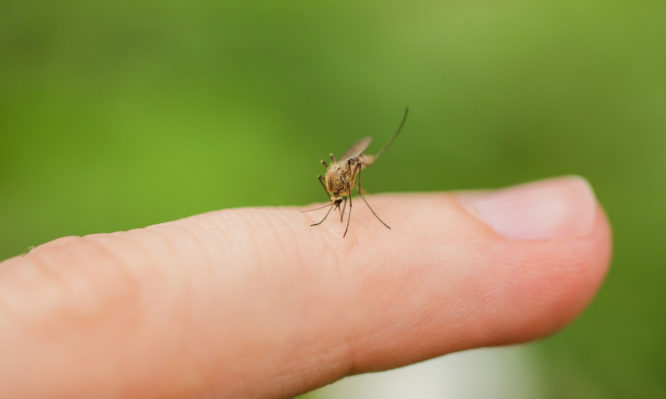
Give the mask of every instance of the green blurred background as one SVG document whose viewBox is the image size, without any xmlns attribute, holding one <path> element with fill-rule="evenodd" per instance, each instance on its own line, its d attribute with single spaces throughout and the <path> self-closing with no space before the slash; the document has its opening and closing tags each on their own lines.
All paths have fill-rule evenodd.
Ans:
<svg viewBox="0 0 666 399">
<path fill-rule="evenodd" d="M 0 258 L 6 258 L 58 236 L 129 229 L 220 208 L 244 206 L 305 204 L 326 199 L 314 175 L 323 171 L 318 161 L 332 151 L 339 155 L 361 135 L 375 136 L 374 150 L 392 135 L 406 104 L 413 110 L 402 135 L 364 179 L 369 191 L 415 191 L 494 187 L 562 174 L 581 174 L 591 181 L 613 224 L 615 245 L 612 269 L 597 299 L 575 323 L 555 336 L 533 345 L 544 368 L 547 397 L 588 398 L 626 397 L 661 398 L 666 396 L 666 309 L 663 285 L 666 278 L 666 195 L 666 4 L 662 1 L 438 1 L 219 2 L 209 1 L 4 1 L 0 7 Z"/>
</svg>

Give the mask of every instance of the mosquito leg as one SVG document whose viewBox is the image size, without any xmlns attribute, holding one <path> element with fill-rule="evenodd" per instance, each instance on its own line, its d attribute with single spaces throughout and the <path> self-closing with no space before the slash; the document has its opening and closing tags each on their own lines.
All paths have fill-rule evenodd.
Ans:
<svg viewBox="0 0 666 399">
<path fill-rule="evenodd" d="M 349 209 L 347 224 L 345 230 L 343 234 L 343 239 L 346 235 L 349 227 L 351 217 L 352 209 L 352 191 L 351 189 L 353 185 L 353 181 L 351 184 L 350 182 L 349 193 L 349 199 L 350 211 Z M 351 161 L 348 161 L 348 166 L 350 169 L 351 165 Z"/>
<path fill-rule="evenodd" d="M 374 216 L 386 227 L 390 230 L 390 226 L 388 226 L 375 212 L 369 204 L 365 198 L 362 193 L 361 176 L 361 169 L 360 166 L 358 171 L 359 183 L 359 194 L 368 207 L 371 211 Z"/>
<path fill-rule="evenodd" d="M 352 210 L 352 193 L 350 189 L 349 196 L 349 201 L 350 209 L 348 213 L 348 218 L 346 226 L 345 231 L 343 234 L 343 239 L 346 235 L 349 227 Z"/>
<path fill-rule="evenodd" d="M 391 229 L 375 212 L 371 207 L 365 198 L 361 195 L 362 200 L 363 200 L 371 211 L 374 216 L 386 227 L 389 229 Z"/>
<path fill-rule="evenodd" d="M 333 205 L 330 203 L 327 204 L 320 207 L 315 208 L 306 210 L 303 210 L 300 212 L 304 213 L 319 210 L 327 207 Z"/>
<path fill-rule="evenodd" d="M 333 208 L 333 204 L 331 204 L 331 205 L 324 217 L 321 221 L 317 223 L 311 224 L 311 228 L 313 226 L 316 226 L 322 224 L 327 218 L 331 212 Z"/>
<path fill-rule="evenodd" d="M 347 200 L 345 196 L 340 218 L 340 221 L 342 224 L 343 220 L 346 206 L 346 202 Z"/>
<path fill-rule="evenodd" d="M 330 201 L 331 199 L 327 189 L 326 188 L 324 180 L 325 180 L 321 175 L 317 175 L 317 177 L 319 181 L 326 193 L 326 194 L 329 198 Z"/>
</svg>

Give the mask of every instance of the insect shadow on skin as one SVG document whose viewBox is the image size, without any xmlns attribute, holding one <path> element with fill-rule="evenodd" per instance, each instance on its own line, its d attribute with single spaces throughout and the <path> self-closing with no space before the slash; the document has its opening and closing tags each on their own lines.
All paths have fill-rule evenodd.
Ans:
<svg viewBox="0 0 666 399">
<path fill-rule="evenodd" d="M 372 213 L 386 228 L 391 229 L 374 211 L 363 195 L 361 183 L 361 171 L 374 163 L 393 142 L 401 131 L 408 115 L 409 107 L 405 111 L 401 122 L 396 132 L 383 148 L 374 156 L 363 153 L 372 141 L 372 137 L 364 137 L 358 141 L 337 160 L 331 152 L 329 156 L 331 160 L 330 166 L 324 160 L 320 161 L 326 169 L 325 177 L 318 175 L 317 177 L 331 202 L 321 207 L 304 211 L 305 212 L 328 208 L 327 212 L 321 221 L 310 226 L 317 226 L 324 222 L 335 207 L 340 213 L 340 221 L 343 222 L 348 200 L 349 208 L 346 227 L 342 237 L 346 237 L 349 227 L 352 207 L 352 191 L 355 187 L 356 178 L 358 175 L 358 194 L 368 207 Z"/>
</svg>

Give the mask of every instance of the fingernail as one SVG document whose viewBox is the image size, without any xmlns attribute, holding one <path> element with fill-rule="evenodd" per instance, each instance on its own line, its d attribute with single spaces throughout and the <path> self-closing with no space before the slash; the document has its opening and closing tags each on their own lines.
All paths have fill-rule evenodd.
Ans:
<svg viewBox="0 0 666 399">
<path fill-rule="evenodd" d="M 511 239 L 535 240 L 544 239 L 559 239 L 571 237 L 584 236 L 591 232 L 595 218 L 596 208 L 596 199 L 590 184 L 582 177 L 570 176 L 529 183 L 490 192 L 461 194 L 459 200 L 468 211 L 500 234 Z"/>
</svg>

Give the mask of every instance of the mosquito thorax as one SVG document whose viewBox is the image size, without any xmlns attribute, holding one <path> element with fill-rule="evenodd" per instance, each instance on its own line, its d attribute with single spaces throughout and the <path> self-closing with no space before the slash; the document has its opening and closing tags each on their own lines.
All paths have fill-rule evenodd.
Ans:
<svg viewBox="0 0 666 399">
<path fill-rule="evenodd" d="M 349 190 L 350 174 L 351 174 L 349 165 L 345 162 L 337 162 L 332 164 L 328 167 L 325 179 L 327 191 L 333 196 L 337 196 L 347 194 Z"/>
</svg>

